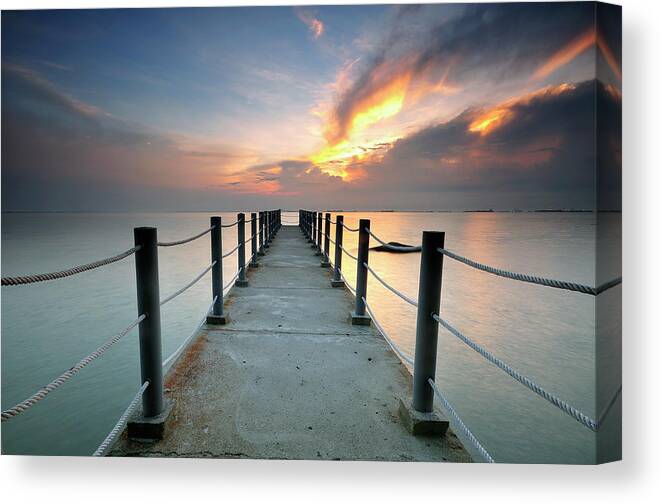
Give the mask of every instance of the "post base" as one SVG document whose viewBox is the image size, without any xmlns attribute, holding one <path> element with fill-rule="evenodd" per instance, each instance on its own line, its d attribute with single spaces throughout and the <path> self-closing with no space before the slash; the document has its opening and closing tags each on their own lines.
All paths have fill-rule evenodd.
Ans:
<svg viewBox="0 0 661 504">
<path fill-rule="evenodd" d="M 330 267 L 330 262 L 326 260 L 322 260 L 320 264 L 321 267 Z"/>
<path fill-rule="evenodd" d="M 260 251 L 256 254 L 259 256 L 263 256 L 266 254 L 262 251 Z"/>
<path fill-rule="evenodd" d="M 266 243 L 264 245 L 265 250 L 266 249 L 270 248 L 270 245 Z"/>
<path fill-rule="evenodd" d="M 371 320 L 370 316 L 366 314 L 364 315 L 359 315 L 354 312 L 352 312 L 350 316 L 351 316 L 351 324 L 353 325 L 368 326 L 371 324 Z"/>
<path fill-rule="evenodd" d="M 249 268 L 257 268 L 259 267 L 259 263 L 255 262 L 251 262 L 249 265 Z"/>
<path fill-rule="evenodd" d="M 130 440 L 134 440 L 151 442 L 163 439 L 166 428 L 166 422 L 172 411 L 174 405 L 174 401 L 164 398 L 164 410 L 158 415 L 154 417 L 143 417 L 142 408 L 133 414 L 127 423 L 127 434 Z"/>
<path fill-rule="evenodd" d="M 314 255 L 317 256 L 321 256 L 323 255 L 321 251 L 317 250 Z"/>
<path fill-rule="evenodd" d="M 224 315 L 207 315 L 206 323 L 210 325 L 224 325 L 228 323 L 229 321 L 229 317 L 227 313 L 222 314 Z"/>
<path fill-rule="evenodd" d="M 345 282 L 342 280 L 333 280 L 332 278 L 331 282 L 331 286 L 335 288 L 345 287 Z"/>
<path fill-rule="evenodd" d="M 317 248 L 317 246 L 313 241 L 310 247 L 311 248 Z"/>
<path fill-rule="evenodd" d="M 399 416 L 403 424 L 408 431 L 415 436 L 432 436 L 437 437 L 444 436 L 449 426 L 448 420 L 443 416 L 436 412 L 420 412 L 414 409 L 409 401 L 406 402 L 400 398 L 399 403 Z"/>
<path fill-rule="evenodd" d="M 236 286 L 239 287 L 245 287 L 249 286 L 249 282 L 246 278 L 246 280 L 241 280 L 237 279 L 235 283 Z"/>
</svg>

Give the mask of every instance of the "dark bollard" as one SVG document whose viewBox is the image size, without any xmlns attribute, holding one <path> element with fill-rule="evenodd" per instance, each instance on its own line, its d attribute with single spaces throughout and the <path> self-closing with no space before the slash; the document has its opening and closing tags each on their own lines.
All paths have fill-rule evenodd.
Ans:
<svg viewBox="0 0 661 504">
<path fill-rule="evenodd" d="M 256 268 L 260 265 L 257 261 L 257 214 L 253 212 L 251 215 L 251 251 L 252 257 L 249 266 L 251 268 Z"/>
<path fill-rule="evenodd" d="M 259 212 L 259 248 L 258 255 L 260 256 L 264 256 L 264 221 L 264 212 Z"/>
<path fill-rule="evenodd" d="M 316 235 L 316 250 L 315 255 L 319 256 L 322 255 L 322 219 L 323 213 L 318 211 L 317 215 L 316 230 L 317 237 Z"/>
<path fill-rule="evenodd" d="M 329 255 L 330 239 L 330 229 L 331 217 L 330 213 L 326 213 L 325 216 L 324 241 L 324 249 L 322 257 L 321 266 L 324 267 L 330 267 Z"/>
<path fill-rule="evenodd" d="M 316 240 L 317 232 L 316 234 L 317 220 L 317 212 L 312 212 L 311 215 L 311 236 L 310 240 L 311 244 L 311 248 L 317 248 Z"/>
<path fill-rule="evenodd" d="M 228 318 L 224 311 L 223 279 L 222 248 L 222 222 L 221 217 L 215 216 L 210 219 L 211 226 L 214 226 L 210 233 L 211 245 L 211 261 L 215 263 L 212 269 L 212 299 L 216 299 L 212 309 L 212 313 L 207 316 L 207 324 L 218 325 L 223 325 L 227 323 Z"/>
<path fill-rule="evenodd" d="M 437 248 L 444 248 L 444 232 L 423 232 L 419 283 L 413 387 L 413 400 L 410 408 L 400 400 L 400 417 L 414 435 L 441 435 L 445 433 L 450 423 L 433 411 L 434 392 L 427 380 L 435 380 L 437 349 L 438 324 L 432 315 L 440 313 L 440 307 L 443 263 L 443 255 L 438 252 Z"/>
<path fill-rule="evenodd" d="M 157 229 L 152 227 L 134 228 L 134 243 L 141 248 L 135 254 L 137 298 L 138 313 L 146 315 L 139 326 L 139 337 L 141 384 L 148 381 L 149 385 L 142 396 L 142 411 L 133 415 L 127 425 L 129 439 L 162 439 L 165 427 L 165 422 L 172 408 L 172 402 L 164 399 L 163 388 L 159 278 L 158 268 Z"/>
<path fill-rule="evenodd" d="M 367 278 L 368 272 L 365 266 L 369 259 L 369 235 L 367 231 L 370 226 L 370 219 L 361 219 L 359 222 L 359 232 L 358 255 L 356 278 L 356 297 L 355 310 L 351 315 L 351 319 L 352 325 L 370 325 L 371 321 L 370 317 L 366 313 L 365 304 L 362 298 L 366 299 L 367 291 Z"/>
<path fill-rule="evenodd" d="M 343 240 L 343 216 L 339 214 L 336 218 L 335 245 L 335 254 L 334 275 L 331 281 L 332 287 L 344 287 L 345 283 L 342 279 L 341 273 L 342 257 L 343 254 L 341 249 Z"/>
<path fill-rule="evenodd" d="M 245 214 L 240 212 L 237 216 L 238 225 L 237 223 L 238 256 L 238 276 L 235 285 L 239 287 L 244 287 L 248 286 L 248 282 L 246 274 L 245 253 Z"/>
<path fill-rule="evenodd" d="M 270 228 L 271 216 L 270 211 L 266 211 L 264 214 L 265 219 L 264 232 L 264 239 L 263 248 L 266 249 L 270 248 Z"/>
</svg>

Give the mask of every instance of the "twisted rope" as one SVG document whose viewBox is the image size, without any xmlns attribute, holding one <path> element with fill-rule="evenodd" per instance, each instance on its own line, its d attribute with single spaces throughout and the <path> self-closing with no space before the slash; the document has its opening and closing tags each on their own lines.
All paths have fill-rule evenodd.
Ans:
<svg viewBox="0 0 661 504">
<path fill-rule="evenodd" d="M 371 318 L 377 329 L 381 334 L 396 354 L 405 362 L 412 366 L 414 365 L 414 360 L 402 351 L 388 335 L 375 317 L 364 296 L 361 298 L 364 303 L 367 310 Z"/>
<path fill-rule="evenodd" d="M 504 270 L 485 265 L 464 257 L 442 248 L 436 249 L 442 254 L 476 269 L 481 270 L 499 276 L 516 280 L 545 286 L 560 289 L 578 292 L 592 295 L 596 295 L 621 283 L 623 278 L 619 277 L 596 287 L 593 287 L 575 283 L 533 276 Z"/>
<path fill-rule="evenodd" d="M 356 261 L 358 261 L 358 258 L 347 251 L 344 247 L 340 245 L 341 250 L 348 256 Z"/>
<path fill-rule="evenodd" d="M 357 232 L 361 229 L 357 228 L 349 228 L 346 224 L 342 223 L 342 226 L 348 231 L 353 232 Z"/>
<path fill-rule="evenodd" d="M 241 244 L 237 244 L 237 246 L 233 249 L 227 253 L 223 255 L 222 254 L 222 258 L 225 258 L 231 255 L 236 251 L 237 251 Z"/>
<path fill-rule="evenodd" d="M 223 288 L 223 293 L 225 290 L 229 290 L 234 284 L 236 280 L 239 276 L 239 274 L 243 269 L 242 267 L 235 275 Z"/>
<path fill-rule="evenodd" d="M 363 264 L 366 268 L 382 285 L 408 303 L 415 307 L 418 307 L 418 302 L 391 286 L 384 280 L 365 262 Z"/>
<path fill-rule="evenodd" d="M 421 251 L 421 246 L 400 246 L 392 245 L 383 241 L 379 237 L 372 233 L 369 228 L 365 228 L 369 235 L 371 236 L 384 247 L 389 250 L 404 252 L 417 252 Z"/>
<path fill-rule="evenodd" d="M 117 255 L 87 264 L 78 266 L 65 270 L 48 273 L 37 274 L 28 276 L 8 277 L 3 277 L 1 280 L 1 286 L 11 286 L 27 284 L 58 279 L 70 276 L 114 263 L 132 255 L 140 249 L 140 246 L 136 246 Z"/>
<path fill-rule="evenodd" d="M 238 224 L 239 221 L 238 220 L 230 224 L 221 224 L 221 228 L 229 228 L 234 226 Z"/>
<path fill-rule="evenodd" d="M 207 274 L 213 267 L 217 263 L 214 261 L 189 283 L 182 288 L 160 301 L 160 306 L 164 305 L 184 292 L 191 287 Z"/>
<path fill-rule="evenodd" d="M 428 382 L 437 397 L 456 422 L 466 437 L 473 445 L 482 456 L 487 463 L 494 463 L 494 460 L 491 456 L 472 433 L 459 416 L 451 405 L 443 395 L 433 380 L 429 377 Z"/>
<path fill-rule="evenodd" d="M 215 296 L 212 302 L 206 311 L 201 319 L 197 324 L 192 332 L 180 345 L 169 357 L 162 362 L 162 367 L 165 368 L 169 365 L 168 364 L 178 357 L 179 355 L 197 333 L 198 331 L 206 321 L 207 316 L 213 307 L 217 300 L 219 296 Z"/>
<path fill-rule="evenodd" d="M 351 286 L 345 277 L 341 270 L 340 271 L 340 275 L 346 286 L 355 298 L 356 295 L 356 293 L 355 289 Z"/>
<path fill-rule="evenodd" d="M 157 245 L 161 247 L 168 247 L 180 245 L 188 243 L 193 241 L 205 235 L 215 228 L 215 226 L 211 226 L 211 227 L 207 229 L 196 235 L 181 240 L 169 242 L 157 242 Z"/>
<path fill-rule="evenodd" d="M 123 430 L 128 420 L 135 410 L 144 392 L 149 385 L 149 381 L 146 381 L 139 389 L 127 408 L 114 426 L 104 440 L 95 451 L 92 456 L 97 457 L 105 456 L 106 451 L 114 442 L 116 438 Z"/>
<path fill-rule="evenodd" d="M 109 348 L 126 335 L 142 321 L 147 317 L 143 314 L 134 321 L 119 333 L 111 338 L 82 360 L 31 396 L 13 407 L 1 413 L 1 421 L 3 422 L 12 418 L 23 412 L 43 399 L 51 392 L 56 389 L 81 370 L 93 361 L 105 353 Z"/>
<path fill-rule="evenodd" d="M 556 396 L 548 392 L 530 379 L 524 376 L 500 359 L 496 357 L 488 351 L 467 337 L 449 323 L 434 313 L 432 317 L 452 334 L 489 361 L 508 374 L 514 379 L 570 416 L 591 430 L 597 432 L 599 426 L 597 422 Z"/>
</svg>

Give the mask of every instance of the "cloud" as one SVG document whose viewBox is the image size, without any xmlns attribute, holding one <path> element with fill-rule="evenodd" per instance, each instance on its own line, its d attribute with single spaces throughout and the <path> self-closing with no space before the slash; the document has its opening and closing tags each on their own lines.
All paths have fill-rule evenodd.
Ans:
<svg viewBox="0 0 661 504">
<path fill-rule="evenodd" d="M 294 10 L 297 16 L 308 28 L 310 32 L 314 39 L 320 38 L 323 34 L 325 30 L 325 27 L 322 21 L 318 19 L 307 10 L 305 9 L 296 7 Z"/>
<path fill-rule="evenodd" d="M 399 113 L 406 101 L 414 101 L 430 93 L 448 91 L 456 87 L 463 88 L 486 82 L 497 82 L 523 76 L 527 79 L 539 67 L 539 63 L 563 50 L 563 46 L 594 25 L 594 7 L 589 4 L 479 4 L 450 7 L 440 10 L 430 6 L 416 6 L 398 10 L 389 33 L 371 59 L 367 59 L 357 72 L 352 84 L 339 95 L 327 118 L 326 139 L 331 144 L 347 139 L 361 116 L 375 122 Z M 553 64 L 539 71 L 539 77 L 546 76 L 578 55 L 585 47 L 585 40 L 573 52 L 565 50 L 563 58 L 556 58 Z"/>
<path fill-rule="evenodd" d="M 221 145 L 212 145 L 155 131 L 140 125 L 118 119 L 99 108 L 68 95 L 37 73 L 25 67 L 4 64 L 2 68 L 2 209 L 51 208 L 79 209 L 81 205 L 97 205 L 105 209 L 109 201 L 118 201 L 117 194 L 134 195 L 145 189 L 189 191 L 193 188 L 203 193 L 205 186 L 217 185 L 227 173 L 256 159 L 255 154 Z M 147 206 L 160 203 L 144 201 Z"/>
<path fill-rule="evenodd" d="M 498 206 L 538 206 L 542 200 L 546 206 L 592 208 L 595 204 L 595 166 L 600 168 L 600 184 L 604 187 L 603 208 L 613 208 L 619 205 L 612 197 L 618 192 L 621 169 L 621 108 L 620 95 L 596 80 L 573 85 L 549 86 L 484 109 L 467 109 L 450 121 L 425 128 L 396 142 L 381 161 L 361 165 L 367 176 L 356 183 L 369 191 L 387 193 L 396 190 L 405 194 L 433 194 L 440 201 L 447 201 L 449 207 L 462 204 L 456 195 L 469 196 L 464 203 L 467 208 Z M 506 111 L 507 118 L 494 125 L 486 133 L 471 126 L 494 111 Z M 595 150 L 595 143 L 599 138 L 599 151 Z M 594 119 L 599 116 L 598 128 Z"/>
</svg>

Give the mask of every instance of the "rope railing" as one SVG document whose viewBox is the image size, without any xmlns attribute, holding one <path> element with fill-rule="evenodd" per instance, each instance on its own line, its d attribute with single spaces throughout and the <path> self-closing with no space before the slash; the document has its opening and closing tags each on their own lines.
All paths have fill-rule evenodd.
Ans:
<svg viewBox="0 0 661 504">
<path fill-rule="evenodd" d="M 1 286 L 11 286 L 29 284 L 33 283 L 53 280 L 63 278 L 102 267 L 119 261 L 130 256 L 139 250 L 140 246 L 136 246 L 117 255 L 86 264 L 77 266 L 66 270 L 24 276 L 10 277 L 3 277 L 1 280 Z"/>
<path fill-rule="evenodd" d="M 231 250 L 225 254 L 221 256 L 223 259 L 231 255 L 239 249 L 239 247 L 243 244 L 239 243 L 241 244 L 238 244 Z"/>
<path fill-rule="evenodd" d="M 417 252 L 421 251 L 421 246 L 398 246 L 387 243 L 374 234 L 369 228 L 366 228 L 366 232 L 373 238 L 378 242 L 385 248 L 389 250 L 401 252 Z"/>
<path fill-rule="evenodd" d="M 374 315 L 364 296 L 362 299 L 365 304 L 366 309 L 378 331 L 379 331 L 386 341 L 397 355 L 405 362 L 411 366 L 415 365 L 414 364 L 414 360 L 409 356 L 403 352 L 389 336 L 385 330 L 378 321 Z"/>
<path fill-rule="evenodd" d="M 597 432 L 600 423 L 591 418 L 555 395 L 547 391 L 529 378 L 523 375 L 479 345 L 466 336 L 448 322 L 434 313 L 432 317 L 452 334 L 490 362 L 505 372 L 514 379 L 570 416 L 591 430 Z"/>
<path fill-rule="evenodd" d="M 358 258 L 350 253 L 342 246 L 340 246 L 341 250 L 348 256 L 353 259 L 353 260 L 358 261 Z"/>
<path fill-rule="evenodd" d="M 196 335 L 198 330 L 204 325 L 207 316 L 213 307 L 219 297 L 217 295 L 204 313 L 204 315 L 201 319 L 196 325 L 192 332 L 169 357 L 165 359 L 162 363 L 163 368 L 167 368 L 168 364 L 178 357 L 180 354 L 192 339 Z"/>
<path fill-rule="evenodd" d="M 491 455 L 488 452 L 481 444 L 462 420 L 447 399 L 443 395 L 435 382 L 429 377 L 428 382 L 432 388 L 436 396 L 440 401 L 466 437 L 473 445 L 482 456 L 486 462 L 491 463 L 495 462 Z"/>
<path fill-rule="evenodd" d="M 104 440 L 95 451 L 92 456 L 99 457 L 105 456 L 106 452 L 113 444 L 118 436 L 124 429 L 129 419 L 136 409 L 141 399 L 144 392 L 149 385 L 149 381 L 145 381 L 137 392 L 127 408 L 114 426 Z"/>
<path fill-rule="evenodd" d="M 198 239 L 212 231 L 216 226 L 212 226 L 195 235 L 181 240 L 169 242 L 157 242 L 157 245 L 161 247 L 169 247 L 176 246 L 188 243 Z"/>
<path fill-rule="evenodd" d="M 442 254 L 476 269 L 490 273 L 499 276 L 516 280 L 545 286 L 565 290 L 578 292 L 591 295 L 596 295 L 617 285 L 622 282 L 622 278 L 619 277 L 596 287 L 558 280 L 550 279 L 498 269 L 488 265 L 482 264 L 459 255 L 446 249 L 438 248 L 437 250 Z"/>
<path fill-rule="evenodd" d="M 77 363 L 54 380 L 40 389 L 33 395 L 9 409 L 1 412 L 1 421 L 3 422 L 17 416 L 36 404 L 44 398 L 51 392 L 56 389 L 93 361 L 105 353 L 108 349 L 125 336 L 142 322 L 147 317 L 143 314 L 124 329 Z"/>
<path fill-rule="evenodd" d="M 363 264 L 370 273 L 386 288 L 402 299 L 406 302 L 415 307 L 418 307 L 418 302 L 390 285 L 384 280 L 365 262 Z"/>
<path fill-rule="evenodd" d="M 346 225 L 347 224 L 342 223 L 343 228 L 350 232 L 357 232 L 361 230 L 358 228 L 351 228 Z"/>
<path fill-rule="evenodd" d="M 240 222 L 237 220 L 229 224 L 222 224 L 221 227 L 224 228 L 229 228 L 234 226 L 238 224 Z"/>
<path fill-rule="evenodd" d="M 199 274 L 190 282 L 180 289 L 160 301 L 160 306 L 164 305 L 181 294 L 194 285 L 206 275 L 213 267 L 217 263 L 214 261 Z"/>
</svg>

